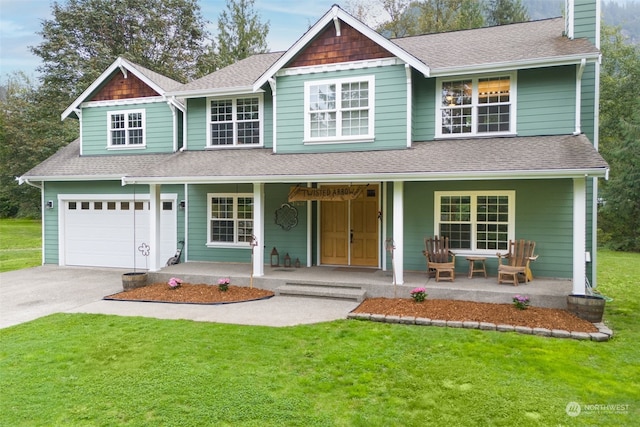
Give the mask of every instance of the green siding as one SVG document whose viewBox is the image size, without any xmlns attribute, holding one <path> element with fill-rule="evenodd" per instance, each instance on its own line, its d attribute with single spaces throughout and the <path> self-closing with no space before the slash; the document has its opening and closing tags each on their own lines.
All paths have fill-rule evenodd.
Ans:
<svg viewBox="0 0 640 427">
<path fill-rule="evenodd" d="M 270 265 L 270 253 L 274 246 L 279 253 L 281 266 L 287 252 L 291 258 L 293 264 L 297 257 L 300 261 L 301 265 L 305 266 L 307 261 L 307 202 L 302 202 L 290 203 L 297 210 L 298 218 L 298 222 L 296 226 L 287 231 L 275 223 L 275 213 L 284 203 L 288 203 L 288 194 L 290 185 L 286 184 L 265 185 L 265 244 L 265 263 Z"/>
<path fill-rule="evenodd" d="M 595 45 L 597 43 L 596 38 L 596 26 L 597 24 L 596 17 L 597 0 L 575 0 L 574 27 L 574 38 L 586 38 Z"/>
<path fill-rule="evenodd" d="M 130 195 L 136 194 L 139 195 L 149 195 L 149 187 L 146 185 L 132 185 L 122 186 L 120 181 L 96 181 L 90 182 L 87 181 L 83 182 L 45 182 L 44 194 L 45 200 L 54 200 L 54 209 L 44 209 L 43 223 L 45 240 L 44 243 L 44 258 L 43 262 L 47 264 L 59 264 L 58 218 L 60 207 L 58 201 L 58 195 L 63 194 L 88 194 L 105 195 L 109 194 Z M 183 185 L 165 185 L 161 187 L 161 193 L 177 194 L 177 201 L 184 199 Z M 182 240 L 184 235 L 184 212 L 178 209 L 177 212 L 177 230 L 178 236 L 177 240 Z"/>
<path fill-rule="evenodd" d="M 574 66 L 564 66 L 520 71 L 518 75 L 517 88 L 517 132 L 519 136 L 551 135 L 556 134 L 571 134 L 575 129 L 576 70 Z"/>
<path fill-rule="evenodd" d="M 121 155 L 125 153 L 164 153 L 173 151 L 174 119 L 170 108 L 164 101 L 150 104 L 96 107 L 84 108 L 82 114 L 82 149 L 83 155 Z M 145 109 L 145 117 L 146 148 L 142 149 L 135 148 L 107 149 L 108 141 L 108 120 L 107 113 L 111 111 L 134 110 Z"/>
<path fill-rule="evenodd" d="M 206 98 L 199 98 L 195 99 L 187 99 L 187 149 L 191 151 L 194 150 L 204 150 L 206 146 Z"/>
<path fill-rule="evenodd" d="M 572 180 L 567 180 L 495 181 L 422 183 L 412 182 L 406 183 L 404 191 L 405 207 L 404 235 L 405 251 L 405 269 L 421 271 L 425 269 L 425 261 L 422 251 L 424 247 L 424 237 L 434 236 L 434 191 L 447 191 L 514 190 L 516 194 L 515 216 L 516 238 L 536 241 L 536 253 L 540 255 L 532 269 L 536 277 L 570 278 L 572 274 Z M 469 266 L 463 255 L 456 258 L 456 267 L 459 272 L 465 272 Z M 487 267 L 490 274 L 496 276 L 497 258 L 489 257 L 487 261 Z M 389 215 L 389 227 L 392 220 Z"/>
<path fill-rule="evenodd" d="M 277 153 L 283 153 L 304 152 L 353 151 L 406 148 L 406 76 L 404 66 L 396 65 L 368 69 L 340 71 L 306 75 L 279 77 L 277 81 Z M 375 141 L 371 143 L 361 143 L 303 144 L 304 134 L 304 81 L 325 80 L 335 78 L 344 78 L 375 75 Z"/>
<path fill-rule="evenodd" d="M 587 64 L 582 76 L 581 97 L 581 130 L 593 143 L 595 136 L 595 110 L 596 64 Z"/>
<path fill-rule="evenodd" d="M 422 141 L 433 140 L 435 135 L 435 128 L 436 116 L 435 103 L 436 89 L 435 87 L 436 79 L 427 79 L 421 74 L 414 72 L 412 80 L 413 82 L 413 110 L 412 129 L 413 135 L 412 139 L 415 141 Z"/>
</svg>

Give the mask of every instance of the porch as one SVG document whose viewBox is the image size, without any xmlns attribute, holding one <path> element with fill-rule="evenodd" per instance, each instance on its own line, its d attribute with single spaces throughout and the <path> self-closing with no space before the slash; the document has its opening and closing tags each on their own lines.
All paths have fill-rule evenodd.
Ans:
<svg viewBox="0 0 640 427">
<path fill-rule="evenodd" d="M 429 298 L 464 300 L 497 303 L 511 303 L 514 295 L 521 294 L 530 296 L 532 306 L 566 309 L 566 296 L 572 293 L 572 280 L 537 278 L 527 284 L 522 283 L 517 287 L 505 284 L 498 284 L 496 276 L 482 277 L 478 275 L 471 279 L 467 277 L 467 272 L 458 270 L 454 282 L 443 281 L 437 282 L 432 278 L 427 277 L 426 271 L 404 271 L 404 285 L 397 285 L 395 292 L 397 297 L 408 298 L 411 290 L 416 287 L 426 287 Z M 253 278 L 253 286 L 274 291 L 286 285 L 312 285 L 319 289 L 326 287 L 360 288 L 366 292 L 366 297 L 394 297 L 394 290 L 392 272 L 376 269 L 321 266 L 294 268 L 272 267 L 265 265 L 264 276 Z M 232 284 L 239 286 L 250 286 L 251 264 L 233 263 L 188 262 L 162 268 L 156 272 L 149 272 L 150 282 L 168 281 L 170 277 L 178 277 L 189 283 L 217 284 L 218 278 L 229 277 Z"/>
</svg>

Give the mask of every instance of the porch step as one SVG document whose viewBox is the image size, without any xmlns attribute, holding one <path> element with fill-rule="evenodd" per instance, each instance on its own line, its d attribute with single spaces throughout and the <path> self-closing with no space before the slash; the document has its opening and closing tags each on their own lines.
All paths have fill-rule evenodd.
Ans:
<svg viewBox="0 0 640 427">
<path fill-rule="evenodd" d="M 287 283 L 277 288 L 276 289 L 275 295 L 304 296 L 322 298 L 348 300 L 362 302 L 366 296 L 366 290 L 354 285 L 317 284 L 303 283 Z"/>
</svg>

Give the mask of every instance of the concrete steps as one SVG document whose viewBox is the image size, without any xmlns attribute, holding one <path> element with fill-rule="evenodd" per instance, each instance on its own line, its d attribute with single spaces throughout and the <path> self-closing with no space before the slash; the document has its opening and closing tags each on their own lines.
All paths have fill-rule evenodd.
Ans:
<svg viewBox="0 0 640 427">
<path fill-rule="evenodd" d="M 366 291 L 360 287 L 355 285 L 316 284 L 304 283 L 287 283 L 275 289 L 275 295 L 302 296 L 320 298 L 347 300 L 362 302 L 366 296 Z"/>
</svg>

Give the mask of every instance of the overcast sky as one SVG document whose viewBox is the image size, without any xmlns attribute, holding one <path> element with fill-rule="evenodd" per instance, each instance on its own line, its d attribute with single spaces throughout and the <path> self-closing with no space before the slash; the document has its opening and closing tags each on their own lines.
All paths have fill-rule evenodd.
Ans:
<svg viewBox="0 0 640 427">
<path fill-rule="evenodd" d="M 52 18 L 50 11 L 50 0 L 0 0 L 0 82 L 6 81 L 6 75 L 14 71 L 22 71 L 33 77 L 37 76 L 35 69 L 40 63 L 39 58 L 31 53 L 29 47 L 39 45 L 42 40 L 37 33 L 41 28 L 42 21 Z M 334 0 L 255 0 L 255 9 L 263 23 L 269 21 L 270 27 L 267 41 L 270 51 L 286 50 L 302 36 L 308 28 L 312 25 L 338 1 Z M 210 31 L 215 31 L 220 13 L 225 9 L 226 0 L 199 0 L 203 17 L 211 23 Z"/>
</svg>

